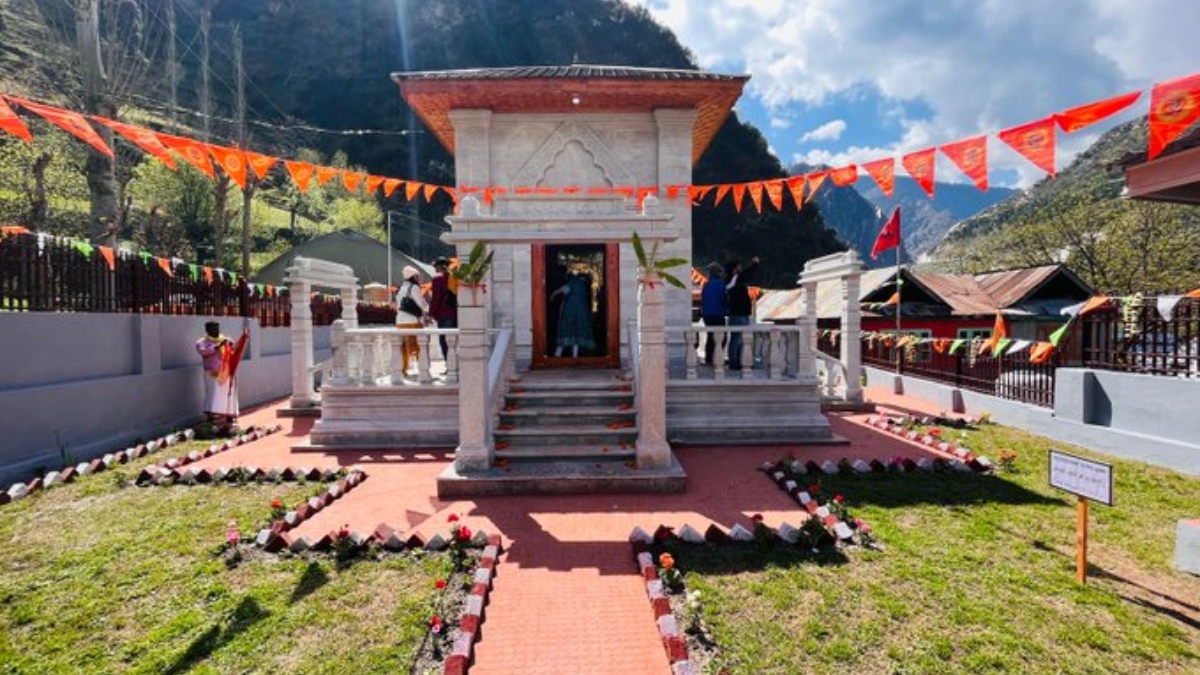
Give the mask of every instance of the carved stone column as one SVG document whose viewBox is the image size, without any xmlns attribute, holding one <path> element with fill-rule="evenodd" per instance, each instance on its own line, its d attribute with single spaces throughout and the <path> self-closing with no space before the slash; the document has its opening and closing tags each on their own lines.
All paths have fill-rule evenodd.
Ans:
<svg viewBox="0 0 1200 675">
<path fill-rule="evenodd" d="M 640 284 L 638 305 L 640 356 L 637 381 L 638 437 L 636 448 L 636 459 L 638 468 L 661 468 L 671 465 L 671 450 L 666 438 L 666 400 L 667 366 L 666 333 L 664 327 L 663 301 L 660 291 L 662 284 L 655 275 L 646 275 Z"/>
<path fill-rule="evenodd" d="M 486 294 L 480 289 L 460 287 L 458 312 L 459 332 L 458 352 L 459 382 L 459 444 L 456 450 L 455 467 L 459 472 L 488 470 L 493 464 L 493 450 L 489 435 L 490 412 L 487 376 L 488 347 Z"/>
<path fill-rule="evenodd" d="M 292 385 L 291 408 L 309 408 L 316 406 L 316 394 L 312 383 L 313 351 L 314 347 L 311 305 L 311 285 L 304 281 L 290 281 L 289 286 L 289 294 L 291 302 L 290 332 L 291 346 Z"/>
<path fill-rule="evenodd" d="M 846 370 L 846 401 L 853 403 L 863 402 L 863 394 L 860 377 L 861 371 L 861 323 L 860 290 L 861 263 L 852 249 L 845 254 L 850 268 L 843 277 L 841 282 L 843 305 L 841 324 L 840 358 Z"/>
</svg>

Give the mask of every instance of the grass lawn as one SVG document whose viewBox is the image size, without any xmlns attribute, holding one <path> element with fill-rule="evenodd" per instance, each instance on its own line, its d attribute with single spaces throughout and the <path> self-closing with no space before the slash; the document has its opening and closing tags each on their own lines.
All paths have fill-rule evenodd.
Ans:
<svg viewBox="0 0 1200 675">
<path fill-rule="evenodd" d="M 671 544 L 689 589 L 702 591 L 704 617 L 723 652 L 706 672 L 805 674 L 911 675 L 998 674 L 1200 674 L 1200 579 L 1171 569 L 1176 520 L 1200 515 L 1200 479 L 1059 445 L 1055 448 L 1108 461 L 1116 465 L 1115 507 L 1090 506 L 1090 578 L 1086 587 L 1075 584 L 1075 498 L 1047 485 L 1047 440 L 990 424 L 955 440 L 994 459 L 1002 447 L 1017 451 L 1016 471 L 993 476 L 946 474 L 886 474 L 821 477 L 822 494 L 844 493 L 853 514 L 869 522 L 886 549 L 881 552 L 854 548 L 820 557 L 777 545 L 717 549 Z M 763 489 L 775 489 L 764 476 Z"/>
<path fill-rule="evenodd" d="M 446 556 L 406 556 L 339 566 L 327 559 L 304 560 L 253 553 L 231 570 L 214 552 L 224 540 L 227 521 L 236 520 L 247 538 L 267 519 L 272 497 L 291 505 L 315 493 L 317 484 L 135 488 L 118 485 L 118 473 L 129 480 L 147 463 L 204 446 L 186 443 L 117 470 L 94 475 L 0 508 L 0 674 L 85 673 L 408 673 L 423 638 L 434 598 L 434 579 L 447 577 L 449 566 Z"/>
</svg>

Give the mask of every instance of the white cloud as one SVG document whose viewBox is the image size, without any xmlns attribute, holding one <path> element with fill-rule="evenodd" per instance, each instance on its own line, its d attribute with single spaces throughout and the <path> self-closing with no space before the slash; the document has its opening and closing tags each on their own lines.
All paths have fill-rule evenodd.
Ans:
<svg viewBox="0 0 1200 675">
<path fill-rule="evenodd" d="M 772 129 L 784 130 L 791 127 L 793 123 L 791 119 L 779 116 L 771 116 L 769 124 Z"/>
<path fill-rule="evenodd" d="M 781 0 L 631 0 L 644 5 L 694 53 L 702 68 L 751 74 L 746 96 L 758 99 L 771 116 L 797 118 L 799 112 L 849 96 L 856 91 L 878 92 L 888 102 L 917 101 L 932 112 L 929 118 L 902 120 L 902 138 L 880 152 L 896 155 L 981 133 L 993 134 L 992 153 L 998 168 L 1016 169 L 1027 180 L 1040 178 L 1038 170 L 993 138 L 996 131 L 1067 108 L 1193 73 L 1200 67 L 1200 40 L 1195 40 L 1195 27 L 1200 25 L 1200 3 L 1163 0 L 810 0 L 798 3 Z M 1059 164 L 1064 165 L 1081 146 L 1077 139 L 1064 137 L 1060 143 Z M 853 122 L 857 133 L 868 133 L 858 121 Z M 1145 113 L 1144 98 L 1134 112 Z M 850 135 L 829 140 L 853 141 Z"/>
<path fill-rule="evenodd" d="M 802 135 L 799 139 L 800 142 L 838 140 L 847 127 L 845 120 L 837 119 L 824 124 Z"/>
</svg>

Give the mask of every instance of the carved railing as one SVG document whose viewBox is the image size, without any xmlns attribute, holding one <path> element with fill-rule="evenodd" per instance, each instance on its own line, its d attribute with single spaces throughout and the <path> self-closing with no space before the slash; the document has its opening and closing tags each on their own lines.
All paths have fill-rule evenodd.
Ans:
<svg viewBox="0 0 1200 675">
<path fill-rule="evenodd" d="M 791 381 L 809 384 L 816 381 L 816 364 L 810 340 L 811 329 L 805 321 L 796 326 L 769 324 L 718 327 L 694 326 L 670 331 L 673 336 L 682 334 L 683 353 L 681 374 L 677 368 L 672 368 L 672 379 L 726 381 L 746 380 Z M 742 337 L 740 371 L 728 367 L 725 361 L 729 339 L 736 334 Z M 710 340 L 714 341 L 714 358 L 711 366 L 703 364 L 705 345 Z"/>
<path fill-rule="evenodd" d="M 423 385 L 432 384 L 435 380 L 431 367 L 431 349 L 440 349 L 438 338 L 445 336 L 448 348 L 444 372 L 438 380 L 450 383 L 458 382 L 458 329 L 402 329 L 393 327 L 379 328 L 346 328 L 339 321 L 334 323 L 332 331 L 333 355 L 329 368 L 329 382 L 333 385 L 353 385 L 379 387 L 403 385 L 406 375 L 401 370 L 403 361 L 401 351 L 404 337 L 416 338 L 420 350 L 417 362 L 416 382 Z"/>
<path fill-rule="evenodd" d="M 485 409 L 491 413 L 489 419 L 496 419 L 503 405 L 509 379 L 515 374 L 516 370 L 514 331 L 512 327 L 506 327 L 494 332 L 494 338 L 493 349 L 488 362 L 487 379 L 487 397 Z"/>
<path fill-rule="evenodd" d="M 847 375 L 845 366 L 837 357 L 818 351 L 815 354 L 817 361 L 819 392 L 823 398 L 844 399 L 846 395 Z"/>
</svg>

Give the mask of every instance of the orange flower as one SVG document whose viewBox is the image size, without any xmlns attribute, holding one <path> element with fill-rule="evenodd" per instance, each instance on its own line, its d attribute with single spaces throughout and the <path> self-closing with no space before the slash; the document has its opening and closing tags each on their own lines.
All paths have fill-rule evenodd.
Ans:
<svg viewBox="0 0 1200 675">
<path fill-rule="evenodd" d="M 659 560 L 660 566 L 667 570 L 670 570 L 674 568 L 675 562 L 672 555 L 669 553 L 664 553 L 660 555 Z"/>
</svg>

